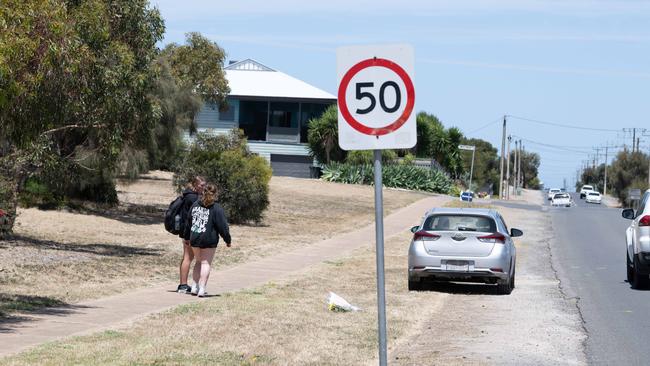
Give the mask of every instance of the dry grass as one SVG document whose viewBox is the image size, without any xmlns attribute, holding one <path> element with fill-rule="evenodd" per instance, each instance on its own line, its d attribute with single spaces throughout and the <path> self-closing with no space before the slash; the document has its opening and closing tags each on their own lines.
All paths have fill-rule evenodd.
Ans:
<svg viewBox="0 0 650 366">
<path fill-rule="evenodd" d="M 180 239 L 164 231 L 162 224 L 162 213 L 175 194 L 168 173 L 156 172 L 130 185 L 121 183 L 117 186 L 122 203 L 118 209 L 79 213 L 62 211 L 43 211 L 35 209 L 21 209 L 16 228 L 17 240 L 0 242 L 0 294 L 0 313 L 29 309 L 51 303 L 69 303 L 131 290 L 164 281 L 177 280 L 181 250 Z M 262 226 L 232 226 L 233 248 L 227 251 L 217 251 L 216 267 L 228 266 L 247 260 L 293 249 L 372 222 L 374 212 L 372 187 L 344 185 L 311 180 L 274 177 L 270 185 L 270 205 Z M 386 213 L 422 198 L 421 194 L 386 189 L 384 193 Z M 12 307 L 15 298 L 22 299 L 20 307 Z"/>
<path fill-rule="evenodd" d="M 495 208 L 495 206 L 490 204 L 479 201 L 475 201 L 471 202 L 456 200 L 450 200 L 443 205 L 444 207 L 455 208 L 480 208 L 491 209 Z"/>
<path fill-rule="evenodd" d="M 377 351 L 375 265 L 374 249 L 369 246 L 359 250 L 351 258 L 323 263 L 295 275 L 293 279 L 251 290 L 209 298 L 202 302 L 181 306 L 170 311 L 149 317 L 128 329 L 107 331 L 96 335 L 76 338 L 66 342 L 53 343 L 5 360 L 8 365 L 26 365 L 37 363 L 48 365 L 71 364 L 194 364 L 243 365 L 261 364 L 280 365 L 333 365 L 376 364 Z M 448 294 L 432 292 L 407 292 L 406 253 L 411 233 L 406 232 L 386 239 L 386 288 L 388 307 L 389 349 L 397 347 L 400 339 L 410 339 L 418 324 L 425 321 L 441 308 Z M 332 313 L 327 310 L 325 299 L 328 291 L 334 291 L 364 310 L 356 313 Z"/>
</svg>

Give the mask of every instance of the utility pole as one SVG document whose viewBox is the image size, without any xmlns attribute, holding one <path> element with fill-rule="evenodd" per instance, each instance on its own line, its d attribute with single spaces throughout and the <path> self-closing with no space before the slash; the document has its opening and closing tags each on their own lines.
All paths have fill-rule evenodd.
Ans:
<svg viewBox="0 0 650 366">
<path fill-rule="evenodd" d="M 500 171 L 499 194 L 499 198 L 503 198 L 503 188 L 504 166 L 504 158 L 505 150 L 506 128 L 506 115 L 504 115 L 503 122 L 502 143 L 500 153 Z"/>
<path fill-rule="evenodd" d="M 522 175 L 521 169 L 522 151 L 522 141 L 520 138 L 519 142 L 518 161 L 517 173 L 517 177 L 518 183 L 517 182 L 518 190 L 522 188 L 522 183 L 521 179 Z"/>
<path fill-rule="evenodd" d="M 605 146 L 605 184 L 603 187 L 603 194 L 606 195 L 607 195 L 607 155 L 609 147 L 610 146 Z"/>
<path fill-rule="evenodd" d="M 510 198 L 510 150 L 511 140 L 512 138 L 509 134 L 508 138 L 507 153 L 506 157 L 507 155 L 506 161 L 507 159 L 506 178 L 506 199 L 509 200 Z"/>
<path fill-rule="evenodd" d="M 515 140 L 514 159 L 513 167 L 514 171 L 513 173 L 514 179 L 513 178 L 514 182 L 513 184 L 514 188 L 514 195 L 517 195 L 518 189 L 517 191 L 518 183 L 518 167 L 517 165 L 519 156 L 518 147 L 518 142 L 519 141 Z"/>
<path fill-rule="evenodd" d="M 632 148 L 632 153 L 636 152 L 635 151 L 636 135 L 636 128 L 631 129 L 633 130 Z"/>
<path fill-rule="evenodd" d="M 521 171 L 521 188 L 525 188 L 525 176 L 524 171 Z M 525 146 L 522 146 L 522 157 L 525 157 Z M 524 168 L 525 170 L 525 165 Z M 521 162 L 520 163 L 521 165 Z"/>
</svg>

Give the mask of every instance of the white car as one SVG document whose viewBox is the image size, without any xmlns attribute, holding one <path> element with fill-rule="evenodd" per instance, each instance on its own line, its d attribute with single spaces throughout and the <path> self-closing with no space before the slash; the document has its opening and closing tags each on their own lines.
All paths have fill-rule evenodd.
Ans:
<svg viewBox="0 0 650 366">
<path fill-rule="evenodd" d="M 638 210 L 628 209 L 623 210 L 622 215 L 624 218 L 632 220 L 632 222 L 626 231 L 626 244 L 627 278 L 632 287 L 636 289 L 647 288 L 650 284 L 650 203 L 650 189 L 645 192 L 640 202 Z"/>
<path fill-rule="evenodd" d="M 588 192 L 585 199 L 586 199 L 586 203 L 590 203 L 601 204 L 602 198 L 601 194 L 598 192 L 594 192 L 596 191 L 592 192 Z"/>
<path fill-rule="evenodd" d="M 594 190 L 593 186 L 589 185 L 583 185 L 580 191 L 580 199 L 581 199 L 585 198 L 588 193 L 594 191 Z"/>
<path fill-rule="evenodd" d="M 559 206 L 570 207 L 572 203 L 571 196 L 567 193 L 558 193 L 553 196 L 553 197 L 551 201 L 551 205 L 554 206 Z"/>
<path fill-rule="evenodd" d="M 556 194 L 561 193 L 561 189 L 557 188 L 553 188 L 549 190 L 548 195 L 548 200 L 552 200 L 552 199 Z"/>
</svg>

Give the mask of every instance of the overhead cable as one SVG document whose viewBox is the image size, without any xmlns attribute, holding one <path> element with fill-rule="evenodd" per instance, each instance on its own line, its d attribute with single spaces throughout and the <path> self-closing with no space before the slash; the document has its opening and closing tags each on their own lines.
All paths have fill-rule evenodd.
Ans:
<svg viewBox="0 0 650 366">
<path fill-rule="evenodd" d="M 525 121 L 546 125 L 564 128 L 583 130 L 595 131 L 604 132 L 621 132 L 621 129 L 608 129 L 588 127 L 570 125 L 566 124 L 545 121 L 533 119 L 518 116 L 510 115 L 505 116 L 507 117 Z"/>
</svg>

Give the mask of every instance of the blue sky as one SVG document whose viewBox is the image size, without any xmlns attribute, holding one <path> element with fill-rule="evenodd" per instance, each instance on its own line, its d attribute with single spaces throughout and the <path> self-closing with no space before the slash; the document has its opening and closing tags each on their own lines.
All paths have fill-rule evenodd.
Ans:
<svg viewBox="0 0 650 366">
<path fill-rule="evenodd" d="M 457 126 L 469 136 L 483 138 L 500 148 L 501 125 L 498 121 L 506 114 L 536 120 L 613 131 L 596 131 L 562 128 L 509 117 L 509 133 L 523 138 L 526 149 L 541 154 L 540 178 L 548 185 L 561 186 L 564 178 L 572 185 L 579 167 L 596 152 L 593 148 L 597 146 L 631 144 L 632 136 L 623 132 L 622 128 L 649 128 L 641 147 L 648 151 L 650 139 L 650 1 L 525 0 L 483 1 L 453 0 L 399 2 L 395 1 L 307 1 L 287 0 L 265 1 L 183 1 L 160 0 L 151 2 L 160 9 L 168 27 L 163 44 L 171 42 L 182 43 L 186 32 L 197 31 L 217 42 L 233 60 L 251 58 L 335 94 L 336 88 L 336 48 L 340 46 L 393 43 L 409 43 L 415 48 L 416 110 L 435 114 L 448 126 Z M 562 146 L 552 148 L 538 143 Z"/>
</svg>

